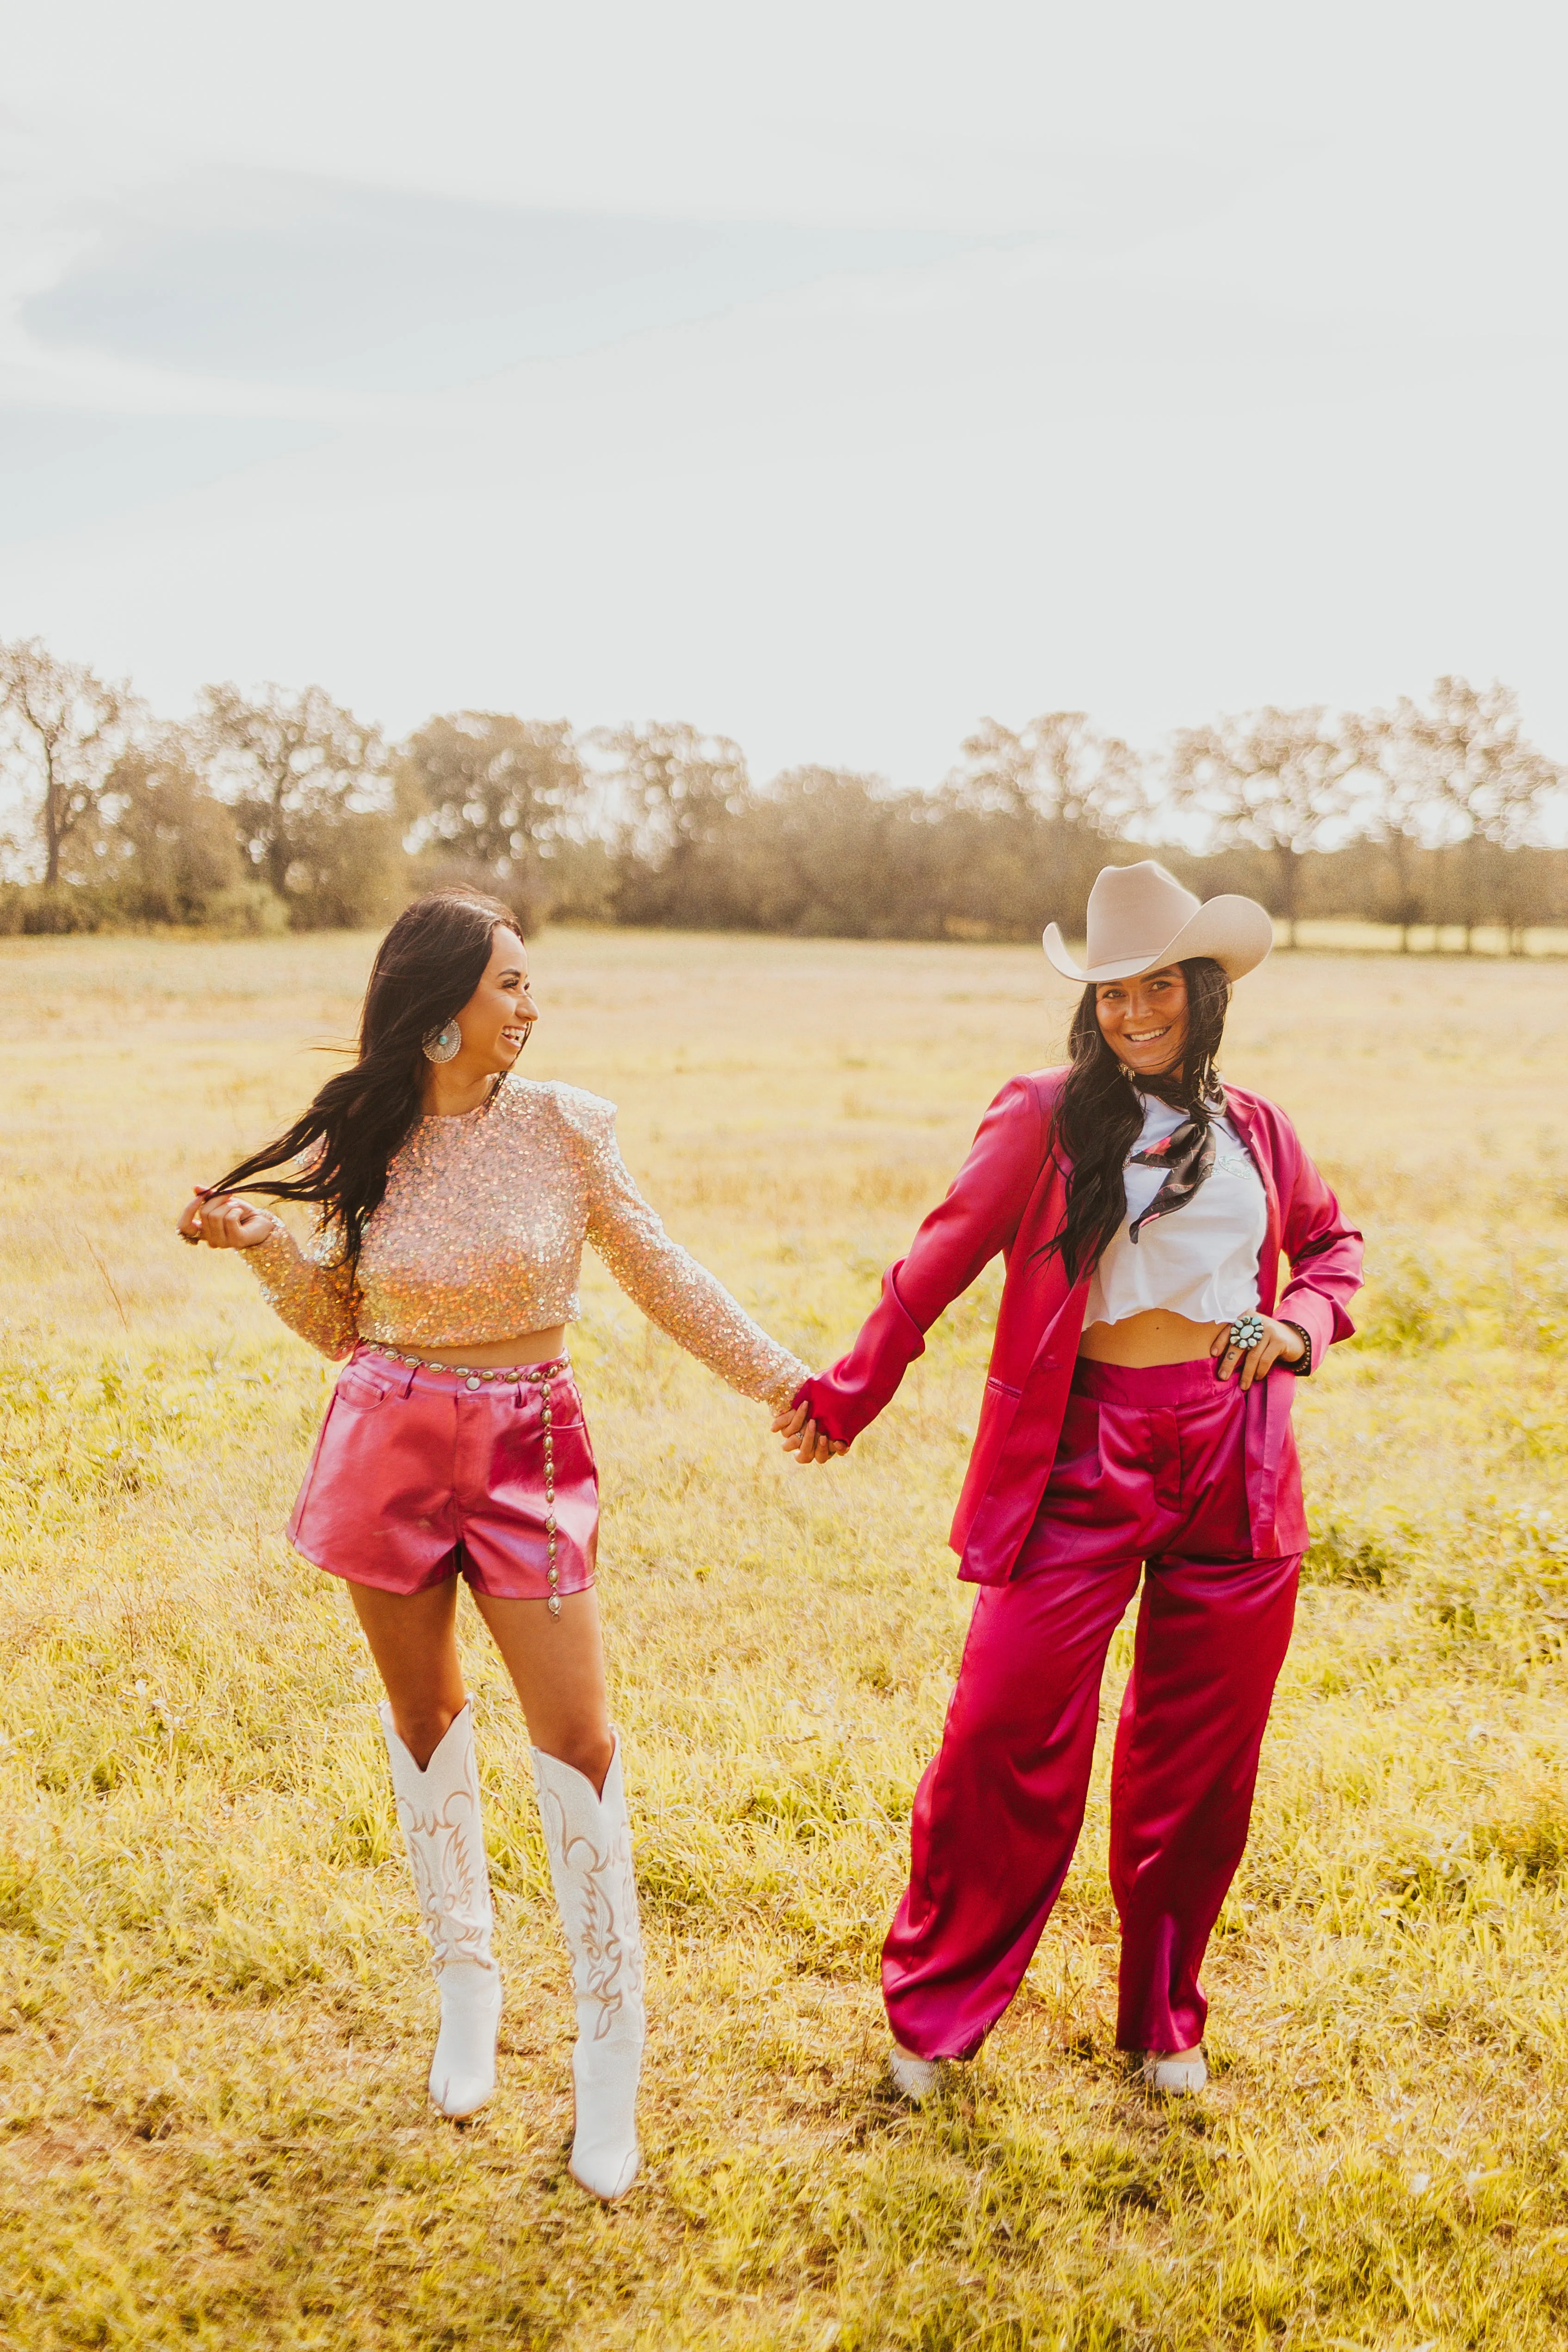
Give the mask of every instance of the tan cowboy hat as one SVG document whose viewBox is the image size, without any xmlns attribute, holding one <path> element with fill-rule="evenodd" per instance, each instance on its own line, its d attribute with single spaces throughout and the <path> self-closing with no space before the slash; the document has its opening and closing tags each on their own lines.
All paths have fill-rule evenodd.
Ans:
<svg viewBox="0 0 1568 2352">
<path fill-rule="evenodd" d="M 1237 894 L 1223 894 L 1203 903 L 1156 861 L 1147 860 L 1123 867 L 1107 866 L 1099 874 L 1088 901 L 1086 965 L 1080 968 L 1068 951 L 1058 924 L 1051 923 L 1043 933 L 1044 952 L 1058 972 L 1075 982 L 1095 983 L 1132 977 L 1190 958 L 1211 957 L 1233 982 L 1258 966 L 1275 943 L 1272 919 L 1259 903 Z"/>
</svg>

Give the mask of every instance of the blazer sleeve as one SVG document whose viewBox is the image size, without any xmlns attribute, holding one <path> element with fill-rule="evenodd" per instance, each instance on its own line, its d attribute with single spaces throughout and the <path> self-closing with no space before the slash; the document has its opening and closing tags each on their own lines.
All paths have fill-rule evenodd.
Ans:
<svg viewBox="0 0 1568 2352">
<path fill-rule="evenodd" d="M 847 1353 L 828 1370 L 803 1382 L 794 1401 L 807 1402 L 818 1426 L 831 1437 L 848 1443 L 874 1419 L 894 1394 L 909 1364 L 924 1352 L 924 1334 L 948 1305 L 972 1284 L 994 1256 L 1010 1246 L 1045 1161 L 1047 1118 L 1035 1085 L 1022 1076 L 1008 1081 L 986 1111 L 972 1149 L 945 1198 L 922 1223 L 907 1255 L 884 1274 L 881 1296 Z"/>
<path fill-rule="evenodd" d="M 1336 1197 L 1301 1146 L 1292 1129 L 1288 1133 L 1293 1159 L 1289 1195 L 1281 1199 L 1281 1244 L 1291 1275 L 1272 1312 L 1279 1318 L 1297 1324 L 1310 1335 L 1313 1365 L 1321 1361 L 1330 1345 L 1354 1335 L 1345 1306 L 1362 1286 L 1363 1252 L 1363 1234 L 1346 1223 Z"/>
</svg>

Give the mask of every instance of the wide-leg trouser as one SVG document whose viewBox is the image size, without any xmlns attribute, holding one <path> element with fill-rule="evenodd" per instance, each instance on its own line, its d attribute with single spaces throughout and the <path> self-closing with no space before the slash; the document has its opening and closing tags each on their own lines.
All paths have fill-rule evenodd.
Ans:
<svg viewBox="0 0 1568 2352">
<path fill-rule="evenodd" d="M 1081 1364 L 1042 1509 L 1008 1584 L 980 1590 L 940 1750 L 920 1784 L 912 1820 L 910 1879 L 883 1948 L 883 1993 L 896 2040 L 924 2059 L 971 2056 L 1016 1992 L 1057 1899 L 1081 1828 L 1094 1748 L 1102 1671 L 1111 1635 L 1145 1570 L 1131 1663 L 1112 1762 L 1110 1878 L 1122 1931 L 1117 2042 L 1126 2049 L 1183 2050 L 1201 2041 L 1208 2007 L 1197 1980 L 1208 1938 L 1245 1849 L 1261 1740 L 1292 1625 L 1300 1553 L 1249 1558 L 1242 1399 L 1206 1365 L 1137 1370 Z M 1293 1445 L 1288 1447 L 1281 1475 L 1300 1485 Z M 1295 1495 L 1281 1524 L 1300 1525 Z"/>
</svg>

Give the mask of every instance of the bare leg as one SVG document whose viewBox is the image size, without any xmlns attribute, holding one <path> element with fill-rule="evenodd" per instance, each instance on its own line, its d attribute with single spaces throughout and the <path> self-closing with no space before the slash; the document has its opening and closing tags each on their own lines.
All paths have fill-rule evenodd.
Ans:
<svg viewBox="0 0 1568 2352">
<path fill-rule="evenodd" d="M 614 1755 L 605 1690 L 600 1618 L 595 1591 L 591 1588 L 563 1597 L 560 1617 L 551 1618 L 545 1601 L 473 1596 L 513 1681 L 534 1748 L 579 1771 L 600 1795 Z"/>
<path fill-rule="evenodd" d="M 613 1752 L 605 1687 L 603 1649 L 596 1594 L 591 1589 L 563 1597 L 560 1617 L 552 1619 L 544 1601 L 474 1596 L 518 1692 L 532 1744 L 582 1773 L 600 1793 Z M 351 1583 L 351 1598 L 388 1695 L 395 1730 L 422 1770 L 466 1702 L 456 1631 L 457 1577 L 411 1596 Z"/>
<path fill-rule="evenodd" d="M 422 1771 L 465 1704 L 466 1696 L 455 1632 L 458 1578 L 454 1577 L 436 1587 L 407 1596 L 351 1582 L 351 1597 L 388 1696 L 396 1733 Z"/>
</svg>

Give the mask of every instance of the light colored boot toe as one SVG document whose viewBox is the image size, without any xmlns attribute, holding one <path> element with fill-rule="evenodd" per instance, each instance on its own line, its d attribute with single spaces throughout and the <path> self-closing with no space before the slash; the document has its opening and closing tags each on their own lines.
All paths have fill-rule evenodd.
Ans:
<svg viewBox="0 0 1568 2352">
<path fill-rule="evenodd" d="M 475 2113 L 492 2095 L 496 2084 L 496 2047 L 501 2008 L 501 1981 L 498 1969 L 466 1961 L 448 1962 L 439 1977 L 441 2023 L 429 2076 L 429 2096 L 438 2110 L 450 2119 L 460 2120 Z"/>
<path fill-rule="evenodd" d="M 935 2089 L 939 2079 L 938 2063 L 923 2060 L 905 2051 L 895 2042 L 890 2045 L 888 2056 L 889 2072 L 898 2094 L 915 2106 L 923 2104 Z"/>
<path fill-rule="evenodd" d="M 1148 2086 L 1158 2093 L 1175 2095 L 1188 2095 L 1202 2092 L 1208 2081 L 1206 2063 L 1201 2048 L 1194 2052 L 1181 2054 L 1151 2051 L 1142 2053 L 1142 2078 Z"/>
<path fill-rule="evenodd" d="M 629 2149 L 582 2150 L 575 2140 L 568 2168 L 573 2179 L 590 2194 L 605 2202 L 616 2201 L 630 2189 L 640 2171 L 640 2151 L 634 2144 Z"/>
<path fill-rule="evenodd" d="M 579 2042 L 574 2055 L 575 2127 L 568 2169 L 581 2187 L 607 2202 L 628 2190 L 641 2168 L 636 2128 L 636 2110 L 642 2052 L 642 2033 L 624 2019 L 616 2020 L 623 2030 L 596 2043 Z"/>
</svg>

